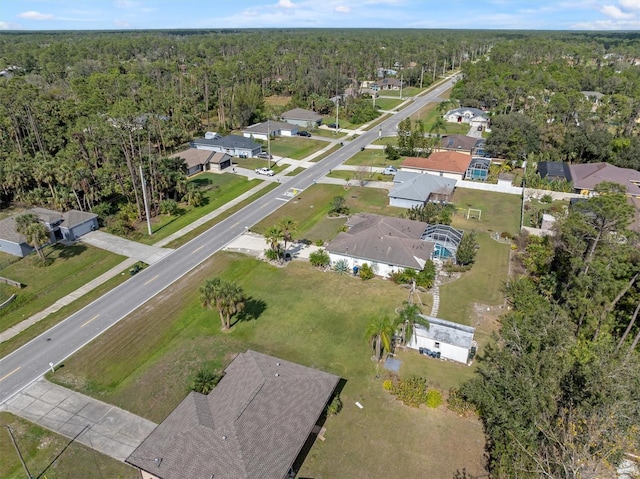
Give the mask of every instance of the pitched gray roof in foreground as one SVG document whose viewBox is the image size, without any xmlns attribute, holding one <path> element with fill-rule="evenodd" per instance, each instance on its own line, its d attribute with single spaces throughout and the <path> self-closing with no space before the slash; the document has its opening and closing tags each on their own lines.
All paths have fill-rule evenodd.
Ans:
<svg viewBox="0 0 640 479">
<path fill-rule="evenodd" d="M 285 476 L 298 455 L 339 381 L 337 376 L 249 350 L 238 355 L 226 369 L 224 377 L 212 392 L 207 395 L 191 392 L 125 461 L 162 479 L 195 478 L 209 479 L 280 478 Z"/>
<path fill-rule="evenodd" d="M 313 111 L 300 108 L 295 108 L 285 112 L 281 116 L 281 118 L 285 119 L 302 120 L 317 121 L 322 119 L 322 116 L 317 114 Z"/>
<path fill-rule="evenodd" d="M 424 315 L 420 315 L 429 322 L 429 328 L 427 329 L 419 325 L 415 326 L 417 335 L 431 339 L 440 342 L 464 348 L 470 348 L 472 344 L 475 328 L 437 318 Z"/>
<path fill-rule="evenodd" d="M 325 248 L 328 252 L 375 262 L 421 270 L 425 261 L 431 258 L 435 243 L 420 239 L 426 228 L 428 223 L 370 214 L 357 214 L 345 224 L 351 228 L 346 232 L 342 232 Z"/>
</svg>

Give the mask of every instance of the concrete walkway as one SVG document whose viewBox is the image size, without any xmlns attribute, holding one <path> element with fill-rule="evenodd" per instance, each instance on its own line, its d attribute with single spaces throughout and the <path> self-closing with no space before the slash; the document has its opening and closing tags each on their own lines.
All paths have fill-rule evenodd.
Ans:
<svg viewBox="0 0 640 479">
<path fill-rule="evenodd" d="M 157 426 L 152 422 L 116 407 L 51 383 L 41 377 L 8 401 L 3 408 L 10 412 L 64 436 L 68 437 L 109 456 L 121 461 L 128 457 Z"/>
<path fill-rule="evenodd" d="M 173 251 L 172 249 L 162 248 L 155 246 L 151 246 L 127 239 L 102 231 L 96 230 L 88 233 L 82 236 L 79 241 L 110 252 L 123 256 L 136 259 L 150 265 L 158 261 Z"/>
</svg>

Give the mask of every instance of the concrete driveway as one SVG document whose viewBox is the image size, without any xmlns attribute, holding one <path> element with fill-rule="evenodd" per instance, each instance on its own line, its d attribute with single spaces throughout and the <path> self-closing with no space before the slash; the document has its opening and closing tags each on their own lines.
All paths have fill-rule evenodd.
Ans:
<svg viewBox="0 0 640 479">
<path fill-rule="evenodd" d="M 152 422 L 116 407 L 51 383 L 41 377 L 5 403 L 5 409 L 12 413 L 69 438 L 75 438 L 78 442 L 123 462 L 158 425 Z"/>
<path fill-rule="evenodd" d="M 172 249 L 152 246 L 147 245 L 116 236 L 102 231 L 96 230 L 83 235 L 80 239 L 81 242 L 127 257 L 136 259 L 150 265 L 155 263 L 173 251 Z"/>
</svg>

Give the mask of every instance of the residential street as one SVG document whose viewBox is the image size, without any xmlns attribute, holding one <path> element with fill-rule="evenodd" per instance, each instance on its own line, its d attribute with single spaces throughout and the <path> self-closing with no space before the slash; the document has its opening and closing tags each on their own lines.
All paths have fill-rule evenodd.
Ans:
<svg viewBox="0 0 640 479">
<path fill-rule="evenodd" d="M 240 235 L 253 225 L 276 210 L 292 198 L 287 192 L 291 187 L 303 191 L 378 137 L 380 129 L 383 136 L 395 132 L 398 123 L 435 99 L 453 83 L 453 77 L 445 82 L 424 96 L 418 97 L 408 106 L 369 131 L 364 132 L 357 138 L 344 142 L 344 146 L 329 156 L 226 219 L 180 248 L 170 252 L 135 276 L 4 358 L 0 359 L 0 404 L 4 403 L 28 385 L 35 381 L 50 369 L 50 364 L 58 365 L 75 352 L 204 261 Z"/>
</svg>

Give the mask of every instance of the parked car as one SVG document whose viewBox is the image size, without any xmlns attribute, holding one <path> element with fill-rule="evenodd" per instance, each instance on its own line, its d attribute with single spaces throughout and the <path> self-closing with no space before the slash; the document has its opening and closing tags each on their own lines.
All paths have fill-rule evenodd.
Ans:
<svg viewBox="0 0 640 479">
<path fill-rule="evenodd" d="M 339 124 L 334 123 L 330 123 L 326 125 L 328 126 L 326 127 L 333 129 L 339 128 Z"/>
<path fill-rule="evenodd" d="M 267 159 L 271 159 L 274 157 L 267 152 L 262 152 L 257 155 L 258 158 Z"/>
<path fill-rule="evenodd" d="M 397 169 L 393 166 L 388 166 L 384 169 L 383 174 L 386 175 L 395 175 L 397 171 Z"/>
<path fill-rule="evenodd" d="M 306 137 L 310 137 L 313 135 L 307 131 L 300 131 L 296 134 L 298 134 L 298 136 Z"/>
<path fill-rule="evenodd" d="M 258 168 L 254 170 L 256 174 L 270 176 L 274 176 L 274 171 L 265 167 L 261 167 L 263 168 Z"/>
</svg>

